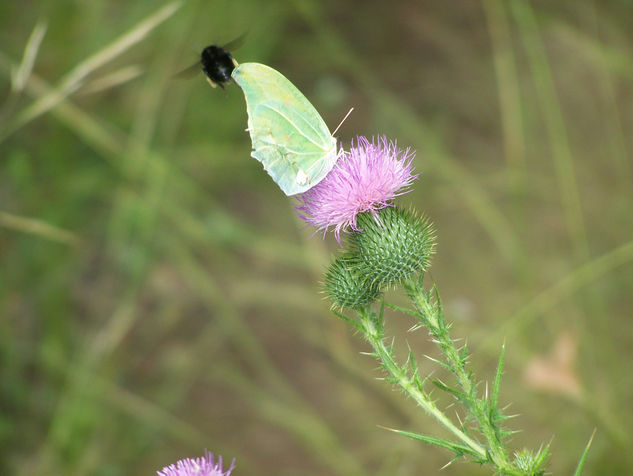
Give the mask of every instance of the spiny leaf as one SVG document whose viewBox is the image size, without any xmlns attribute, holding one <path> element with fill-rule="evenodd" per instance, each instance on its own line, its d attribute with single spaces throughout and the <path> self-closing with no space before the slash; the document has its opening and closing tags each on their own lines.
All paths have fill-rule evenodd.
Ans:
<svg viewBox="0 0 633 476">
<path fill-rule="evenodd" d="M 381 302 L 380 311 L 377 317 L 377 323 L 381 332 L 381 334 L 384 330 L 384 315 L 385 301 Z"/>
<path fill-rule="evenodd" d="M 424 442 L 453 451 L 458 457 L 460 457 L 465 454 L 478 458 L 479 455 L 470 448 L 460 443 L 459 443 L 444 439 L 405 431 L 384 427 L 380 427 L 382 428 L 407 437 Z"/>
<path fill-rule="evenodd" d="M 460 360 L 461 364 L 465 367 L 467 363 L 468 359 L 468 352 L 467 343 L 465 343 L 461 349 L 460 352 Z"/>
<path fill-rule="evenodd" d="M 494 382 L 492 392 L 491 400 L 491 404 L 492 408 L 496 411 L 498 406 L 498 398 L 503 370 L 504 365 L 505 349 L 505 342 L 502 346 Z"/>
<path fill-rule="evenodd" d="M 594 437 L 596 433 L 596 429 L 595 428 L 583 452 L 579 461 L 576 469 L 574 473 L 574 476 L 581 476 L 582 471 L 591 445 Z"/>
<path fill-rule="evenodd" d="M 520 474 L 532 476 L 542 476 L 545 471 L 543 468 L 549 456 L 549 451 L 550 445 L 548 444 L 547 446 L 539 448 L 535 455 L 531 450 L 524 449 L 515 453 L 514 465 L 522 472 Z"/>
<path fill-rule="evenodd" d="M 439 360 L 427 355 L 426 357 L 430 360 L 445 368 L 451 372 L 454 372 L 454 367 L 449 364 L 443 361 Z"/>
<path fill-rule="evenodd" d="M 397 311 L 414 316 L 414 317 L 421 318 L 421 314 L 416 311 L 405 308 L 389 303 L 385 301 L 381 301 L 383 305 Z"/>
<path fill-rule="evenodd" d="M 434 285 L 432 290 L 434 294 L 436 303 L 435 305 L 436 311 L 438 315 L 439 320 L 444 321 L 444 325 L 445 324 L 444 317 L 443 308 L 440 296 L 439 291 L 436 285 Z M 429 295 L 430 297 L 430 292 Z"/>
<path fill-rule="evenodd" d="M 435 379 L 437 380 L 433 380 L 433 382 L 438 388 L 451 394 L 456 397 L 459 401 L 464 402 L 466 401 L 467 397 L 467 395 L 460 391 L 456 389 L 450 387 L 445 384 L 439 380 Z"/>
<path fill-rule="evenodd" d="M 425 274 L 425 269 L 421 270 L 418 277 L 418 281 L 417 283 L 418 287 L 422 288 Z"/>
<path fill-rule="evenodd" d="M 355 326 L 358 330 L 363 331 L 363 329 L 361 325 L 357 322 L 355 320 L 351 319 L 346 316 L 335 310 L 330 311 L 338 317 L 346 322 Z"/>
</svg>

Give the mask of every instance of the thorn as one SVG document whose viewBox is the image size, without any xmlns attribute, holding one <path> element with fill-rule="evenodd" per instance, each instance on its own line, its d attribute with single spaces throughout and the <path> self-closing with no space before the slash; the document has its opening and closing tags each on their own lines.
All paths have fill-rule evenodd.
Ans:
<svg viewBox="0 0 633 476">
<path fill-rule="evenodd" d="M 457 418 L 459 422 L 461 427 L 462 427 L 463 429 L 464 425 L 460 417 L 458 412 L 457 411 L 455 412 L 456 418 Z"/>
</svg>

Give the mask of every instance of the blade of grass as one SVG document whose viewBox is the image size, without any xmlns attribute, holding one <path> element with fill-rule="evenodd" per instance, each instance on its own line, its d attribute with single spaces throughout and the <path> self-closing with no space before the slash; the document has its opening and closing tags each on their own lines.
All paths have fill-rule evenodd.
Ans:
<svg viewBox="0 0 633 476">
<path fill-rule="evenodd" d="M 39 236 L 50 240 L 72 245 L 77 244 L 79 240 L 78 236 L 70 232 L 55 226 L 49 224 L 41 220 L 33 218 L 19 216 L 0 211 L 0 227 L 4 227 L 10 229 Z"/>
<path fill-rule="evenodd" d="M 562 300 L 570 296 L 620 266 L 633 262 L 633 240 L 632 240 L 584 264 L 536 296 L 494 331 L 488 332 L 486 339 L 481 343 L 485 346 L 493 345 L 504 337 L 508 337 L 516 333 L 537 318 L 551 309 Z"/>
<path fill-rule="evenodd" d="M 491 39 L 495 72 L 498 87 L 502 130 L 503 128 L 504 150 L 512 186 L 520 186 L 520 181 L 525 171 L 525 140 L 523 128 L 522 110 L 518 76 L 512 44 L 512 38 L 509 24 L 503 2 L 499 0 L 482 0 Z"/>
<path fill-rule="evenodd" d="M 28 123 L 53 108 L 80 87 L 82 83 L 89 74 L 108 63 L 131 47 L 145 38 L 151 31 L 176 12 L 180 8 L 181 2 L 173 2 L 166 5 L 147 17 L 127 32 L 103 48 L 79 63 L 61 79 L 57 87 L 37 99 L 18 114 L 3 132 L 0 138 L 0 142 L 7 138 L 8 136 Z"/>
<path fill-rule="evenodd" d="M 589 256 L 589 251 L 585 224 L 581 204 L 573 158 L 569 143 L 566 125 L 561 109 L 552 73 L 542 40 L 536 15 L 529 3 L 519 0 L 514 0 L 509 3 L 511 13 L 519 28 L 527 54 L 542 113 L 552 150 L 552 154 L 560 187 L 562 203 L 569 235 L 573 246 L 574 257 L 580 263 Z"/>
<path fill-rule="evenodd" d="M 40 19 L 34 28 L 27 42 L 21 63 L 11 73 L 11 89 L 13 93 L 20 93 L 24 88 L 28 79 L 31 74 L 38 52 L 47 29 L 47 22 Z"/>
<path fill-rule="evenodd" d="M 17 105 L 20 94 L 23 90 L 31 74 L 39 49 L 47 28 L 46 21 L 40 20 L 34 28 L 26 44 L 22 59 L 20 64 L 11 66 L 9 77 L 10 85 L 11 89 L 4 104 L 0 109 L 0 137 L 2 137 L 7 126 L 8 119 L 12 116 Z"/>
<path fill-rule="evenodd" d="M 602 120 L 606 138 L 605 142 L 610 146 L 610 153 L 605 155 L 615 161 L 614 165 L 617 169 L 617 178 L 621 184 L 620 194 L 632 196 L 633 192 L 633 170 L 628 151 L 630 149 L 622 118 L 623 111 L 618 100 L 618 75 L 623 76 L 625 81 L 630 82 L 633 78 L 633 63 L 629 55 L 622 55 L 607 44 L 602 42 L 598 34 L 592 35 L 566 24 L 562 23 L 557 25 L 555 30 L 562 40 L 577 46 L 577 48 L 592 65 L 598 81 L 605 106 L 605 115 L 608 120 Z M 624 67 L 626 74 L 621 72 Z"/>
<path fill-rule="evenodd" d="M 134 79 L 143 74 L 143 69 L 138 65 L 132 65 L 120 69 L 114 72 L 101 77 L 87 83 L 85 85 L 80 91 L 80 95 L 87 95 L 105 91 L 106 90 L 119 86 Z"/>
<path fill-rule="evenodd" d="M 115 158 L 120 154 L 124 140 L 123 133 L 112 128 L 107 127 L 82 110 L 64 98 L 52 112 L 83 140 L 116 167 Z M 52 86 L 38 76 L 33 74 L 28 80 L 25 91 L 35 97 L 41 97 L 52 94 L 54 90 Z M 4 53 L 0 52 L 0 70 L 6 73 L 11 70 L 12 62 Z"/>
</svg>

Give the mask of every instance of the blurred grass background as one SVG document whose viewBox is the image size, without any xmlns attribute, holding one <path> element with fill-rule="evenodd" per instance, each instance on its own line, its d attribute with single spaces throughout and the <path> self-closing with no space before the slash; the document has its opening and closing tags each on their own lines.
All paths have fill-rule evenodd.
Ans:
<svg viewBox="0 0 633 476">
<path fill-rule="evenodd" d="M 178 459 L 202 454 L 205 448 L 237 461 L 236 475 L 398 475 L 435 474 L 449 459 L 448 454 L 383 430 L 376 425 L 439 434 L 436 424 L 381 380 L 374 360 L 359 353 L 368 347 L 329 311 L 318 284 L 337 244 L 311 236 L 294 215 L 293 206 L 251 157 L 243 96 L 236 86 L 213 91 L 202 78 L 173 82 L 171 75 L 194 62 L 202 47 L 249 33 L 236 60 L 264 62 L 285 73 L 314 103 L 332 129 L 352 106 L 356 109 L 337 135 L 345 144 L 356 135 L 384 134 L 416 149 L 421 181 L 401 202 L 425 212 L 437 224 L 439 245 L 432 269 L 456 337 L 469 336 L 473 367 L 480 378 L 491 380 L 499 347 L 507 342 L 506 369 L 501 398 L 512 405 L 513 449 L 552 442 L 551 472 L 569 475 L 594 427 L 598 429 L 585 474 L 632 474 L 633 374 L 633 161 L 633 3 L 622 0 L 501 1 L 495 0 L 439 2 L 190 0 L 181 5 L 92 0 L 0 3 L 0 436 L 0 474 L 105 475 L 149 474 Z M 388 325 L 404 351 L 408 342 L 420 357 L 434 352 L 424 332 L 408 333 L 409 318 L 394 313 Z M 441 474 L 490 474 L 487 470 L 456 462 Z"/>
</svg>

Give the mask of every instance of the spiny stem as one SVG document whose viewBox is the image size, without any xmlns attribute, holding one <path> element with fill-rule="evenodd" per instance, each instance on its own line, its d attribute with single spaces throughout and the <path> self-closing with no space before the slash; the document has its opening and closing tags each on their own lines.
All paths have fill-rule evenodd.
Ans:
<svg viewBox="0 0 633 476">
<path fill-rule="evenodd" d="M 414 379 L 408 375 L 406 371 L 395 362 L 390 351 L 385 345 L 383 340 L 384 336 L 383 333 L 376 324 L 374 316 L 368 311 L 359 311 L 360 321 L 364 335 L 367 340 L 373 348 L 379 361 L 380 361 L 387 372 L 393 377 L 395 381 L 403 390 L 410 397 L 429 414 L 435 418 L 443 426 L 464 443 L 483 460 L 487 460 L 487 454 L 486 449 L 453 424 L 451 420 L 440 410 L 436 406 L 429 396 L 414 383 Z"/>
<path fill-rule="evenodd" d="M 485 403 L 484 399 L 479 399 L 476 395 L 475 386 L 465 366 L 465 359 L 460 354 L 449 334 L 449 330 L 444 319 L 443 313 L 439 304 L 435 305 L 431 302 L 429 294 L 425 292 L 420 283 L 410 279 L 404 286 L 416 309 L 421 315 L 421 320 L 437 343 L 464 393 L 469 400 L 469 409 L 479 424 L 479 429 L 486 439 L 488 443 L 487 451 L 494 464 L 502 474 L 525 474 L 517 470 L 509 459 L 503 443 L 500 439 L 497 427 L 488 416 L 484 407 Z"/>
</svg>

